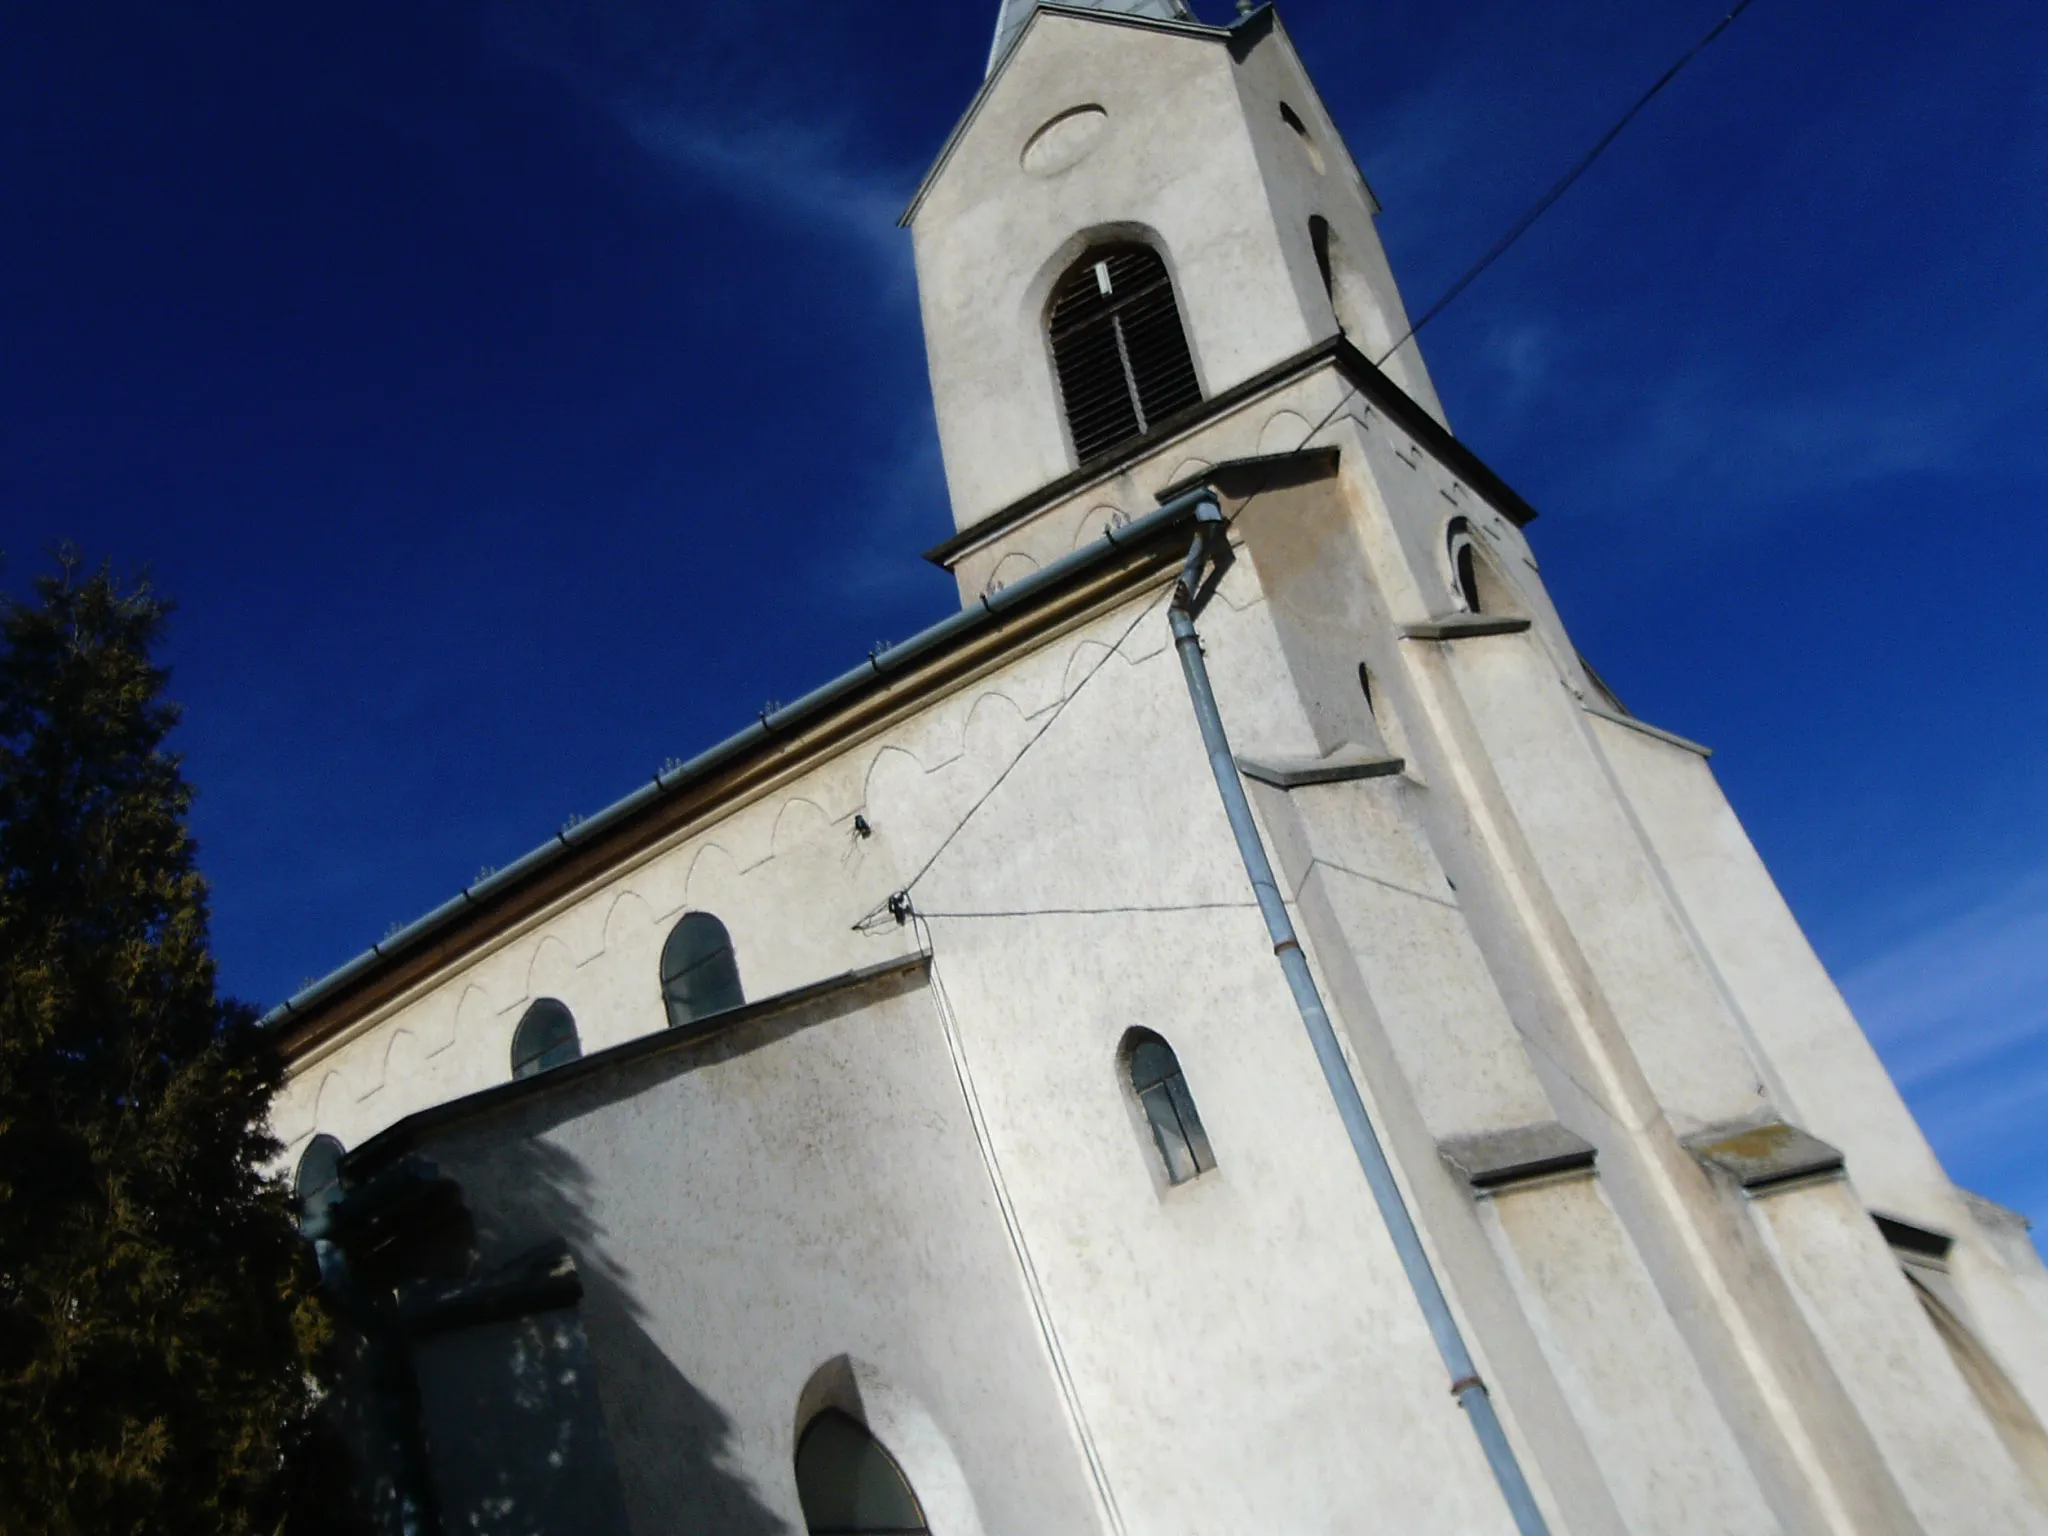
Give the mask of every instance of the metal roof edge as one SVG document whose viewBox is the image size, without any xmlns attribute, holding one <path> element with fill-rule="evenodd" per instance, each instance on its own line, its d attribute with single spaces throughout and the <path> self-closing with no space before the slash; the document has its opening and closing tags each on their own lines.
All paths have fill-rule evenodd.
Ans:
<svg viewBox="0 0 2048 1536">
<path fill-rule="evenodd" d="M 511 865 L 474 884 L 266 1012 L 259 1023 L 271 1029 L 318 1008 L 383 965 L 414 950 L 458 916 L 519 885 L 569 852 L 669 795 L 698 782 L 722 766 L 825 715 L 856 692 L 905 669 L 912 662 L 986 626 L 1114 553 L 1190 516 L 1195 506 L 1213 496 L 1206 488 L 1197 488 L 1098 538 L 894 646 L 869 653 L 868 660 L 717 743 L 589 817 L 569 824 Z"/>
</svg>

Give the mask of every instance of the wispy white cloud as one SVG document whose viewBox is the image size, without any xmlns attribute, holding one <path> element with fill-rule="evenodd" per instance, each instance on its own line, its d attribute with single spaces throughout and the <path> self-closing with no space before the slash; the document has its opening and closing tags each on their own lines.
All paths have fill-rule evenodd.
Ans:
<svg viewBox="0 0 2048 1536">
<path fill-rule="evenodd" d="M 947 600 L 951 582 L 917 557 L 918 546 L 934 542 L 950 529 L 940 511 L 947 501 L 942 464 L 936 438 L 928 433 L 897 444 L 895 454 L 864 472 L 860 522 L 815 574 L 820 586 L 851 606 L 879 610 L 917 599 Z"/>
<path fill-rule="evenodd" d="M 1861 386 L 1759 395 L 1731 371 L 1704 367 L 1674 376 L 1639 405 L 1583 490 L 1586 509 L 1638 513 L 1646 500 L 1681 490 L 1688 501 L 1716 503 L 1716 523 L 1723 531 L 1796 503 L 1809 506 L 1815 492 L 1836 492 L 1956 462 L 1971 440 L 1972 428 L 1963 404 L 1919 390 Z"/>
<path fill-rule="evenodd" d="M 2037 872 L 1996 896 L 1970 904 L 1849 970 L 1841 982 L 1845 994 L 1951 1172 L 1960 1182 L 2036 1215 L 2048 1215 L 2048 871 Z"/>
<path fill-rule="evenodd" d="M 818 250 L 819 300 L 846 345 L 857 345 L 875 397 L 903 399 L 906 408 L 874 426 L 870 450 L 830 471 L 860 515 L 819 523 L 808 576 L 822 603 L 857 612 L 892 612 L 943 586 L 915 555 L 943 520 L 945 493 L 935 440 L 919 398 L 924 390 L 911 242 L 897 221 L 923 167 L 873 153 L 852 118 L 834 112 L 835 93 L 802 86 L 833 51 L 830 16 L 797 36 L 767 11 L 686 4 L 620 33 L 618 17 L 569 23 L 546 5 L 498 21 L 495 38 L 503 53 L 571 93 L 664 172 L 682 197 L 711 193 Z"/>
<path fill-rule="evenodd" d="M 830 26 L 793 31 L 770 14 L 743 7 L 680 4 L 664 15 L 581 13 L 573 20 L 545 6 L 513 6 L 493 16 L 492 39 L 504 56 L 568 89 L 678 177 L 862 250 L 893 273 L 908 277 L 908 243 L 895 224 L 920 167 L 887 163 L 857 143 L 848 118 L 833 118 L 825 95 L 801 87 L 815 53 L 831 51 Z"/>
<path fill-rule="evenodd" d="M 2034 1039 L 2048 1045 L 2048 872 L 2028 879 L 2002 895 L 1936 923 L 1851 970 L 1842 983 L 1872 1038 L 1905 1086 L 1931 1086 L 1958 1069 L 1978 1065 L 2017 1041 Z"/>
<path fill-rule="evenodd" d="M 911 179 L 900 172 L 864 164 L 841 136 L 818 124 L 772 118 L 746 121 L 618 96 L 604 103 L 608 112 L 645 150 L 693 181 L 861 250 L 906 285 L 889 296 L 900 300 L 908 290 L 909 241 L 896 224 Z"/>
</svg>

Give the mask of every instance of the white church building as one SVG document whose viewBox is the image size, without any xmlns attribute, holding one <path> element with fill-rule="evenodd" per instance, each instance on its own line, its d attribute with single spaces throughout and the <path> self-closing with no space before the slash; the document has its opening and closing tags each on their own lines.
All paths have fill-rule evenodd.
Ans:
<svg viewBox="0 0 2048 1536">
<path fill-rule="evenodd" d="M 957 577 L 963 608 L 571 827 L 274 1011 L 291 1076 L 274 1110 L 327 1278 L 360 1339 L 343 1397 L 384 1531 L 739 1536 L 1337 1536 L 1341 1533 L 2048 1533 L 2048 1278 L 2019 1217 L 1952 1184 L 1716 786 L 1707 748 L 1629 713 L 1579 655 L 1545 592 L 1527 504 L 1450 431 L 1374 229 L 1377 207 L 1271 7 L 1206 26 L 1173 0 L 1004 1 L 987 77 L 907 209 L 955 534 L 929 554 Z"/>
</svg>

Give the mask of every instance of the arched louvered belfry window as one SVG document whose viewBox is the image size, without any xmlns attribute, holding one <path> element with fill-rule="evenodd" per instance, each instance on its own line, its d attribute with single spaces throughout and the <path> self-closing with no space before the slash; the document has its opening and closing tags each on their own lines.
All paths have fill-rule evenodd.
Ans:
<svg viewBox="0 0 2048 1536">
<path fill-rule="evenodd" d="M 1161 421 L 1200 401 L 1201 394 L 1170 278 L 1161 256 L 1147 245 L 1130 243 L 1096 247 L 1081 258 L 1055 286 L 1049 313 L 1049 336 L 1065 413 L 1078 459 L 1083 462 L 1148 432 Z"/>
<path fill-rule="evenodd" d="M 671 1027 L 743 1005 L 744 997 L 730 936 L 723 922 L 708 912 L 692 912 L 678 922 L 665 943 L 661 961 L 662 991 Z"/>
<path fill-rule="evenodd" d="M 555 998 L 537 999 L 526 1011 L 514 1033 L 511 1052 L 512 1077 L 518 1081 L 581 1058 L 579 1034 L 571 1011 Z"/>
<path fill-rule="evenodd" d="M 333 1136 L 322 1134 L 314 1137 L 302 1155 L 295 1174 L 294 1189 L 298 1202 L 301 1227 L 309 1226 L 341 1197 L 340 1165 L 344 1152 L 343 1144 Z"/>
<path fill-rule="evenodd" d="M 918 1500 L 896 1462 L 867 1428 L 845 1413 L 830 1408 L 813 1419 L 803 1432 L 796 1455 L 796 1478 L 808 1536 L 929 1536 L 929 1528 Z"/>
</svg>

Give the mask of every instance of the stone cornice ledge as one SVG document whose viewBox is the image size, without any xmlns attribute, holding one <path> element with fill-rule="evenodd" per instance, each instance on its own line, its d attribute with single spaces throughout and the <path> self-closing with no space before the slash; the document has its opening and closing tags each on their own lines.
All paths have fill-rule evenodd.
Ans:
<svg viewBox="0 0 2048 1536">
<path fill-rule="evenodd" d="M 1582 707 L 1586 713 L 1620 726 L 1636 731 L 1704 758 L 1712 758 L 1714 749 L 1680 735 L 1651 725 L 1637 718 L 1619 713 L 1600 706 L 1582 701 Z"/>
<path fill-rule="evenodd" d="M 1597 1154 L 1592 1144 L 1554 1121 L 1452 1138 L 1440 1143 L 1438 1151 L 1447 1165 L 1467 1182 L 1476 1195 L 1489 1196 L 1534 1183 L 1593 1173 Z"/>
<path fill-rule="evenodd" d="M 1344 745 L 1321 758 L 1260 758 L 1242 755 L 1236 758 L 1238 769 L 1248 777 L 1277 789 L 1290 790 L 1305 786 L 1346 782 L 1400 774 L 1406 766 L 1403 758 L 1355 745 Z"/>
<path fill-rule="evenodd" d="M 1444 641 L 1472 637 L 1512 634 L 1527 631 L 1532 625 L 1527 617 L 1489 615 L 1472 613 L 1455 613 L 1401 626 L 1402 638 L 1431 641 Z"/>
<path fill-rule="evenodd" d="M 1699 1162 L 1733 1179 L 1745 1193 L 1755 1196 L 1777 1191 L 1793 1185 L 1843 1176 L 1845 1161 L 1843 1152 L 1800 1128 L 1775 1117 L 1761 1120 L 1709 1128 L 1682 1139 L 1685 1147 Z"/>
</svg>

